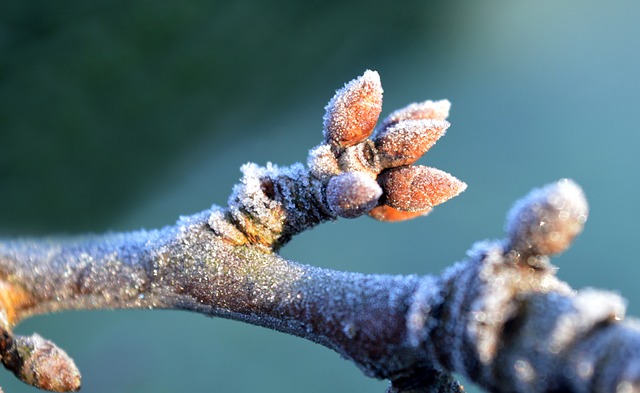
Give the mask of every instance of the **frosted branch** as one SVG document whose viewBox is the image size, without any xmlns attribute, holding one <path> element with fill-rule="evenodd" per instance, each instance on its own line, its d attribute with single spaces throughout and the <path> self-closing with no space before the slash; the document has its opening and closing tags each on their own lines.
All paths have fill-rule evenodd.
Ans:
<svg viewBox="0 0 640 393">
<path fill-rule="evenodd" d="M 576 292 L 556 277 L 549 255 L 564 251 L 582 230 L 589 211 L 580 187 L 566 179 L 534 191 L 514 206 L 507 218 L 506 239 L 475 244 L 466 258 L 436 276 L 396 276 L 338 272 L 281 259 L 276 251 L 294 235 L 328 220 L 366 215 L 384 221 L 399 221 L 426 214 L 436 205 L 464 191 L 466 184 L 439 169 L 412 165 L 446 132 L 448 101 L 416 103 L 393 113 L 375 128 L 383 97 L 378 74 L 371 70 L 339 90 L 326 108 L 323 142 L 309 152 L 308 166 L 244 165 L 242 178 L 233 190 L 226 208 L 216 206 L 159 230 L 65 240 L 7 239 L 0 241 L 0 354 L 3 365 L 28 384 L 54 391 L 78 390 L 81 378 L 72 360 L 53 344 L 37 335 L 25 337 L 12 334 L 12 329 L 28 316 L 71 309 L 158 308 L 187 310 L 247 322 L 311 340 L 332 349 L 354 362 L 367 376 L 391 380 L 390 392 L 462 392 L 452 373 L 460 373 L 492 392 L 640 392 L 640 332 L 637 321 L 624 321 L 625 303 L 616 294 L 590 289 Z"/>
</svg>

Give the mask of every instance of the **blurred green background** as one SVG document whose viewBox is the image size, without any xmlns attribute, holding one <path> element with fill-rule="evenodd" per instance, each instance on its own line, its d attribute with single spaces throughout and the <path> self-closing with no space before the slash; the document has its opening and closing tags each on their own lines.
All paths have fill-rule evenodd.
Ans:
<svg viewBox="0 0 640 393">
<path fill-rule="evenodd" d="M 474 241 L 501 236 L 504 216 L 513 201 L 533 188 L 563 177 L 575 178 L 585 189 L 592 211 L 585 231 L 570 251 L 556 259 L 560 276 L 575 287 L 593 286 L 617 290 L 630 301 L 629 314 L 640 315 L 639 263 L 635 246 L 639 241 L 640 153 L 640 2 L 540 1 L 536 2 L 334 1 L 96 1 L 30 2 L 6 0 L 0 4 L 0 236 L 10 236 L 119 231 L 173 224 L 177 217 L 224 203 L 244 161 L 288 163 L 305 160 L 307 150 L 320 140 L 323 107 L 336 89 L 368 68 L 380 71 L 385 92 L 383 115 L 412 101 L 447 98 L 453 102 L 450 131 L 421 162 L 450 172 L 470 184 L 466 193 L 435 210 L 429 217 L 399 224 L 382 224 L 367 218 L 326 224 L 295 239 L 282 252 L 288 258 L 325 267 L 374 273 L 435 273 L 460 258 Z M 115 312 L 78 312 L 33 318 L 20 325 L 19 333 L 39 332 L 72 354 L 84 375 L 83 392 L 383 392 L 387 383 L 368 379 L 334 352 L 299 339 L 236 322 L 180 312 L 119 311 Z M 36 392 L 3 373 L 0 382 L 7 392 Z"/>
</svg>

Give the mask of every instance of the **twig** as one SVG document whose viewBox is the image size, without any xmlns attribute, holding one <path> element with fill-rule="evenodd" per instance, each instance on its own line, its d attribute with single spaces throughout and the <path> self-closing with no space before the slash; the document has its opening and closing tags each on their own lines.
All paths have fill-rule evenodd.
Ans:
<svg viewBox="0 0 640 393">
<path fill-rule="evenodd" d="M 373 131 L 381 109 L 382 91 L 377 73 L 369 71 L 339 90 L 326 108 L 324 142 L 311 150 L 307 168 L 299 164 L 289 167 L 244 165 L 242 180 L 234 189 L 226 209 L 217 207 L 179 220 L 175 225 L 159 230 L 67 240 L 0 240 L 0 352 L 3 364 L 25 382 L 52 391 L 78 390 L 81 379 L 73 361 L 57 347 L 39 336 L 23 337 L 11 333 L 16 324 L 29 316 L 68 309 L 143 308 L 183 309 L 242 321 L 302 337 L 334 349 L 360 367 L 367 376 L 392 380 L 389 392 L 459 392 L 463 390 L 450 373 L 458 371 L 492 392 L 572 391 L 577 392 L 640 392 L 640 333 L 635 322 L 620 323 L 624 313 L 624 302 L 614 294 L 592 290 L 576 292 L 555 277 L 548 255 L 564 251 L 581 230 L 587 215 L 587 204 L 579 187 L 567 179 L 533 192 L 514 207 L 508 219 L 506 240 L 475 244 L 467 260 L 454 265 L 437 277 L 370 275 L 332 271 L 285 260 L 275 252 L 294 235 L 324 221 L 366 215 L 392 222 L 426 214 L 435 206 L 465 190 L 465 184 L 439 169 L 411 165 L 447 130 L 448 101 L 416 103 L 393 113 Z"/>
</svg>

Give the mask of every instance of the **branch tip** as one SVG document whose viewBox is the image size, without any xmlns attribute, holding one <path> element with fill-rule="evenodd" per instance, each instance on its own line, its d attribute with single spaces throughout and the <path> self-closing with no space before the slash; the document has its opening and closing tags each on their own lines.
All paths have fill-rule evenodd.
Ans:
<svg viewBox="0 0 640 393">
<path fill-rule="evenodd" d="M 61 349 L 52 342 L 36 334 L 29 336 L 15 336 L 4 330 L 1 340 L 0 347 L 2 351 L 2 364 L 11 371 L 22 381 L 32 386 L 45 390 L 57 392 L 65 392 L 78 391 L 81 386 L 81 376 L 73 360 Z"/>
<path fill-rule="evenodd" d="M 428 100 L 423 102 L 410 104 L 403 108 L 396 110 L 384 119 L 376 129 L 376 136 L 389 128 L 402 121 L 409 120 L 426 120 L 430 119 L 442 121 L 448 119 L 451 103 L 447 100 L 434 101 Z"/>
<path fill-rule="evenodd" d="M 450 124 L 443 120 L 425 119 L 419 120 L 403 120 L 393 125 L 386 128 L 376 136 L 376 146 L 382 167 L 389 168 L 410 165 L 414 163 L 426 153 L 446 131 Z"/>
<path fill-rule="evenodd" d="M 509 237 L 511 248 L 526 255 L 549 255 L 563 252 L 568 248 L 575 238 L 582 230 L 588 216 L 588 205 L 582 189 L 573 181 L 568 179 L 563 179 L 559 181 L 531 191 L 527 196 L 516 202 L 508 215 L 505 227 Z"/>
</svg>

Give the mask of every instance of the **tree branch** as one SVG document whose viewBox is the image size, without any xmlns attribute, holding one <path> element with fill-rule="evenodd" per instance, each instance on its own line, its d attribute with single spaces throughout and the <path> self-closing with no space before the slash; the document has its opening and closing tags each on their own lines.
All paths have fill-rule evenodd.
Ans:
<svg viewBox="0 0 640 393">
<path fill-rule="evenodd" d="M 331 348 L 352 361 L 368 376 L 391 380 L 390 392 L 459 392 L 463 390 L 450 373 L 459 372 L 492 392 L 599 391 L 640 392 L 640 334 L 636 322 L 621 323 L 625 304 L 617 295 L 590 289 L 578 293 L 556 278 L 548 255 L 564 251 L 582 229 L 588 210 L 581 188 L 567 179 L 535 191 L 516 205 L 508 217 L 506 240 L 475 244 L 468 257 L 436 277 L 369 275 L 328 270 L 284 260 L 276 251 L 293 236 L 326 220 L 357 217 L 366 214 L 383 221 L 398 221 L 426 214 L 436 205 L 462 192 L 466 185 L 449 174 L 433 168 L 412 165 L 447 130 L 448 101 L 416 103 L 391 114 L 373 131 L 381 109 L 382 93 L 377 73 L 369 71 L 339 90 L 326 108 L 324 142 L 310 151 L 308 167 L 298 164 L 291 167 L 244 165 L 242 181 L 235 187 L 226 209 L 217 207 L 179 220 L 176 224 L 159 230 L 73 239 L 1 240 L 0 245 L 0 351 L 3 364 L 26 383 L 54 391 L 78 390 L 81 379 L 73 361 L 52 343 L 37 336 L 14 336 L 11 329 L 28 316 L 71 309 L 136 308 L 182 309 L 242 321 L 299 336 Z"/>
</svg>

